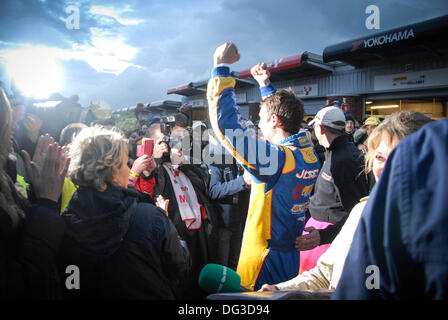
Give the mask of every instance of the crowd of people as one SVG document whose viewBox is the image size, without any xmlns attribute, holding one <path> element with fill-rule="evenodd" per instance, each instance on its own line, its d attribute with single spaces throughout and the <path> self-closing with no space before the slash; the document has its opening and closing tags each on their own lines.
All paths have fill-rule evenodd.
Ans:
<svg viewBox="0 0 448 320">
<path fill-rule="evenodd" d="M 337 100 L 324 106 L 310 122 L 305 121 L 304 105 L 292 90 L 277 90 L 270 81 L 270 72 L 263 62 L 254 66 L 250 72 L 259 85 L 262 98 L 258 122 L 242 121 L 234 96 L 235 82 L 228 67 L 240 59 L 238 48 L 231 42 L 216 48 L 212 73 L 207 90 L 209 110 L 208 123 L 192 122 L 189 114 L 180 110 L 169 125 L 157 117 L 135 130 L 124 132 L 113 125 L 69 124 L 54 137 L 41 131 L 42 123 L 23 109 L 23 101 L 0 90 L 0 297 L 8 299 L 205 299 L 207 295 L 198 285 L 199 274 L 206 264 L 215 263 L 235 270 L 241 278 L 241 286 L 253 291 L 308 290 L 330 290 L 336 299 L 395 299 L 416 297 L 443 299 L 448 297 L 447 238 L 444 229 L 448 210 L 446 201 L 448 120 L 433 120 L 416 111 L 397 112 L 384 118 L 368 117 L 359 123 L 350 113 L 350 106 Z M 378 284 L 367 285 L 368 269 L 373 266 L 379 269 Z M 68 283 L 68 272 L 74 268 L 81 271 L 75 285 Z M 151 153 L 146 150 L 146 140 L 152 140 Z"/>
</svg>

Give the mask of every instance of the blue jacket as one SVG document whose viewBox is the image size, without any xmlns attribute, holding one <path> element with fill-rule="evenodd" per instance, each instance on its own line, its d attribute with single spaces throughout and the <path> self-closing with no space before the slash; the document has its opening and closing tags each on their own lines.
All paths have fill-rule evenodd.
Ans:
<svg viewBox="0 0 448 320">
<path fill-rule="evenodd" d="M 448 199 L 447 195 L 448 185 L 448 119 L 442 119 L 426 125 L 417 132 L 403 139 L 389 157 L 380 179 L 372 191 L 370 198 L 363 213 L 348 254 L 340 281 L 332 299 L 448 299 L 448 232 L 446 231 L 448 223 Z"/>
<path fill-rule="evenodd" d="M 237 164 L 210 164 L 209 167 L 210 178 L 209 187 L 209 191 L 210 197 L 218 202 L 222 209 L 221 216 L 224 227 L 228 228 L 232 225 L 238 224 L 241 219 L 241 213 L 239 209 L 239 193 L 244 190 L 247 190 L 245 182 Z"/>
<path fill-rule="evenodd" d="M 288 280 L 297 275 L 299 270 L 299 253 L 294 247 L 295 238 L 301 234 L 305 220 L 305 211 L 309 204 L 310 194 L 317 177 L 320 166 L 312 145 L 305 132 L 292 135 L 277 144 L 270 143 L 244 131 L 238 123 L 234 89 L 235 81 L 230 75 L 229 67 L 216 67 L 208 84 L 207 95 L 209 107 L 210 122 L 218 140 L 252 176 L 251 197 L 237 273 L 241 276 L 241 285 L 247 288 L 256 290 L 264 283 L 276 283 Z M 260 88 L 262 97 L 266 97 L 277 90 L 271 85 Z"/>
</svg>

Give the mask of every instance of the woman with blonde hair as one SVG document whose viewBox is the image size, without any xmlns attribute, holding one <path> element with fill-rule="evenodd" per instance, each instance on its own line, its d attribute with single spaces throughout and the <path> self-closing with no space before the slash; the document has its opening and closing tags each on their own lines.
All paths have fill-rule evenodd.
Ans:
<svg viewBox="0 0 448 320">
<path fill-rule="evenodd" d="M 164 211 L 156 206 L 149 195 L 127 187 L 130 171 L 128 165 L 128 150 L 127 141 L 120 133 L 99 127 L 91 127 L 81 130 L 72 143 L 70 153 L 72 160 L 69 176 L 74 183 L 79 186 L 63 215 L 67 226 L 66 238 L 60 259 L 60 266 L 63 270 L 68 265 L 75 265 L 80 269 L 80 290 L 65 290 L 66 298 L 114 299 L 118 298 L 135 299 L 176 299 L 182 292 L 182 280 L 187 276 L 190 266 L 190 260 L 188 252 L 182 245 L 176 230 Z"/>
<path fill-rule="evenodd" d="M 64 220 L 60 217 L 58 200 L 61 193 L 63 181 L 69 165 L 68 159 L 63 155 L 63 151 L 53 139 L 47 135 L 39 138 L 32 162 L 27 152 L 22 152 L 31 188 L 29 195 L 30 202 L 18 193 L 13 182 L 14 177 L 10 177 L 4 169 L 8 157 L 12 149 L 13 122 L 10 103 L 3 88 L 0 87 L 0 299 L 13 299 L 24 298 L 51 299 L 60 297 L 60 290 L 56 268 L 56 254 L 62 242 L 64 233 Z"/>
<path fill-rule="evenodd" d="M 343 227 L 329 248 L 319 259 L 316 266 L 312 269 L 304 272 L 296 277 L 288 281 L 274 285 L 269 285 L 265 284 L 260 291 L 293 290 L 335 290 L 341 276 L 345 260 L 352 243 L 353 237 L 365 206 L 369 197 L 364 197 L 360 201 L 352 210 L 348 218 Z M 368 138 L 368 151 L 366 155 L 366 173 L 373 172 L 375 179 L 378 181 L 384 166 L 389 155 L 392 151 L 404 137 L 418 130 L 424 125 L 430 122 L 431 119 L 418 112 L 412 111 L 405 111 L 392 114 L 387 118 L 376 128 L 373 131 Z M 324 296 L 328 298 L 328 294 Z"/>
</svg>

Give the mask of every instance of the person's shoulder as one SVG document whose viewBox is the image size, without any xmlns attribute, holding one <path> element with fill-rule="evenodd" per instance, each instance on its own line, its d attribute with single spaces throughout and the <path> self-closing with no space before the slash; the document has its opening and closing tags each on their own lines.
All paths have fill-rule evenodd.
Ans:
<svg viewBox="0 0 448 320">
<path fill-rule="evenodd" d="M 146 202 L 137 202 L 136 209 L 136 215 L 142 215 L 149 218 L 159 218 L 165 216 L 166 216 L 165 212 L 154 204 Z"/>
<path fill-rule="evenodd" d="M 168 222 L 168 218 L 165 211 L 158 207 L 150 203 L 142 202 L 138 202 L 137 205 L 133 225 L 137 227 L 144 232 L 160 230 L 165 230 L 166 226 Z"/>
<path fill-rule="evenodd" d="M 340 137 L 341 140 L 337 149 L 336 147 L 333 153 L 334 158 L 336 154 L 336 160 L 347 161 L 351 161 L 355 160 L 358 161 L 361 155 L 361 154 L 360 150 L 356 147 L 355 143 L 347 136 L 344 136 L 346 135 Z"/>
<path fill-rule="evenodd" d="M 447 151 L 446 139 L 448 136 L 448 119 L 440 119 L 424 125 L 421 129 L 414 133 L 404 138 L 401 143 L 397 147 L 397 149 L 405 151 L 410 145 L 415 146 L 413 152 L 417 155 L 424 151 L 437 153 L 438 154 L 442 154 Z M 419 149 L 423 147 L 423 150 Z"/>
<path fill-rule="evenodd" d="M 364 209 L 367 203 L 367 200 L 370 198 L 367 196 L 360 199 L 360 202 L 355 205 L 350 213 L 350 216 L 354 215 L 359 216 L 360 216 Z"/>
<path fill-rule="evenodd" d="M 331 167 L 334 168 L 336 167 L 339 168 L 349 165 L 355 160 L 356 160 L 359 155 L 359 152 L 355 151 L 356 147 L 352 148 L 349 144 L 347 144 L 342 147 L 337 149 L 338 150 L 332 150 L 331 155 Z"/>
<path fill-rule="evenodd" d="M 185 165 L 181 167 L 181 171 L 191 180 L 196 180 L 198 179 L 202 181 L 206 181 L 209 177 L 209 171 L 206 165 L 200 164 L 202 165 L 189 164 L 191 165 Z"/>
<path fill-rule="evenodd" d="M 442 189 L 446 189 L 441 185 L 446 185 L 446 179 L 438 179 L 446 176 L 447 172 L 448 143 L 447 145 L 448 133 L 448 119 L 440 119 L 424 125 L 421 129 L 414 133 L 405 137 L 392 152 L 390 156 L 390 164 L 391 170 L 395 173 L 390 177 L 402 188 L 406 188 L 409 192 L 430 193 L 436 192 Z M 424 189 L 420 190 L 413 181 L 419 181 L 419 184 L 432 180 L 431 183 L 427 183 Z"/>
</svg>

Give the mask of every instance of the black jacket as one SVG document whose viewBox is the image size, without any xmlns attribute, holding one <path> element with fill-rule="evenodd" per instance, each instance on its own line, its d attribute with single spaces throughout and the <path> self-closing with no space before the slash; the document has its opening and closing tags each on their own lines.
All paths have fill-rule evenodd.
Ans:
<svg viewBox="0 0 448 320">
<path fill-rule="evenodd" d="M 152 199 L 149 195 L 133 190 L 109 186 L 106 191 L 100 192 L 92 188 L 78 188 L 63 215 L 66 221 L 67 229 L 66 236 L 59 261 L 62 274 L 68 265 L 78 266 L 80 273 L 80 289 L 64 290 L 65 298 L 148 299 L 174 299 L 180 297 L 183 279 L 187 277 L 190 267 L 190 261 L 188 250 L 182 247 L 178 234 L 163 210 L 153 205 Z"/>
<path fill-rule="evenodd" d="M 208 263 L 218 263 L 217 251 L 218 241 L 218 220 L 220 213 L 219 205 L 210 199 L 208 192 L 209 177 L 206 169 L 197 165 L 184 165 L 178 168 L 190 179 L 198 198 L 198 202 L 205 208 L 206 217 L 202 216 L 202 226 L 197 230 L 188 230 L 180 214 L 177 202 L 169 175 L 163 167 L 161 162 L 157 161 L 158 163 L 157 167 L 154 171 L 154 176 L 156 180 L 156 184 L 154 190 L 154 198 L 161 194 L 165 199 L 170 199 L 168 210 L 168 216 L 175 226 L 180 236 L 187 244 L 192 260 L 192 267 L 187 287 L 186 294 L 183 298 L 190 299 L 201 299 L 206 297 L 205 293 L 198 287 L 198 279 L 201 269 Z"/>
<path fill-rule="evenodd" d="M 368 188 L 366 176 L 363 172 L 363 158 L 361 153 L 347 135 L 343 135 L 336 138 L 331 144 L 327 152 L 327 157 L 323 165 L 315 185 L 313 197 L 311 197 L 309 210 L 312 217 L 317 220 L 330 222 L 334 224 L 320 231 L 320 244 L 324 244 L 331 243 L 339 232 L 353 207 L 358 203 L 361 198 L 368 195 Z"/>
<path fill-rule="evenodd" d="M 65 227 L 63 219 L 59 216 L 60 206 L 55 202 L 44 199 L 33 200 L 32 205 L 15 190 L 13 183 L 6 175 L 1 175 L 0 179 L 5 179 L 12 191 L 12 196 L 17 205 L 22 209 L 24 214 L 17 214 L 0 206 L 0 299 L 55 299 L 60 298 L 60 285 L 56 265 L 56 256 L 63 239 Z"/>
</svg>

